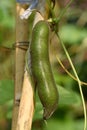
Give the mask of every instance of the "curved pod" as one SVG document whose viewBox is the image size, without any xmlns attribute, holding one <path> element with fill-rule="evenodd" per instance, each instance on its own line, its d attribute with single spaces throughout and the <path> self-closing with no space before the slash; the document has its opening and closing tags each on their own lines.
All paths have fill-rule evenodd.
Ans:
<svg viewBox="0 0 87 130">
<path fill-rule="evenodd" d="M 58 93 L 56 85 L 54 79 L 50 63 L 49 58 L 49 44 L 48 46 L 49 40 L 49 29 L 48 24 L 44 21 L 39 21 L 35 26 L 32 33 L 32 38 L 30 48 L 31 64 L 32 73 L 35 79 L 37 84 L 37 88 L 39 97 L 44 109 L 43 119 L 44 117 L 44 119 L 48 119 L 53 113 L 56 109 L 58 104 Z"/>
</svg>

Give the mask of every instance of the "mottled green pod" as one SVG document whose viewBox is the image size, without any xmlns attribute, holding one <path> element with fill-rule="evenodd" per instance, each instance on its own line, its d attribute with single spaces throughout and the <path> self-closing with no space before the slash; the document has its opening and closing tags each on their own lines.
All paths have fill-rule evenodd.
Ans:
<svg viewBox="0 0 87 130">
<path fill-rule="evenodd" d="M 54 80 L 54 79 L 50 63 L 49 58 L 49 28 L 48 24 L 44 21 L 39 21 L 35 26 L 32 33 L 32 38 L 30 48 L 31 65 L 32 73 L 36 81 L 37 85 L 38 94 L 41 102 L 43 106 L 44 110 L 43 118 L 46 119 L 48 119 L 53 113 L 56 109 L 58 105 L 58 93 L 55 81 Z"/>
</svg>

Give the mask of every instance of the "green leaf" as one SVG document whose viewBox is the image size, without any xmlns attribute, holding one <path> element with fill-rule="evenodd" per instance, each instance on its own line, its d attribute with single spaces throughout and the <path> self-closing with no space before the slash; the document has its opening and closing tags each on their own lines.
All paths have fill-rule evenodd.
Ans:
<svg viewBox="0 0 87 130">
<path fill-rule="evenodd" d="M 14 84 L 12 80 L 1 80 L 0 83 L 0 105 L 1 105 L 7 102 L 8 101 L 13 99 L 13 92 Z"/>
<path fill-rule="evenodd" d="M 66 89 L 58 85 L 57 85 L 59 93 L 59 104 L 60 106 L 69 105 L 80 105 L 81 103 L 81 99 L 79 95 L 75 92 L 71 90 L 72 91 L 69 91 Z"/>
</svg>

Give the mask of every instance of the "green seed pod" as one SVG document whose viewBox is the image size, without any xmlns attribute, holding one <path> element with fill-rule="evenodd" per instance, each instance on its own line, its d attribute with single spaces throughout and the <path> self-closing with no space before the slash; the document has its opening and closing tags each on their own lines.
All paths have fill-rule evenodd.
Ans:
<svg viewBox="0 0 87 130">
<path fill-rule="evenodd" d="M 46 119 L 48 119 L 53 113 L 56 109 L 58 105 L 58 93 L 55 81 L 54 80 L 54 79 L 50 63 L 49 58 L 49 28 L 48 24 L 44 21 L 39 21 L 35 26 L 32 33 L 32 38 L 30 46 L 30 50 L 31 64 L 32 73 L 36 81 L 38 93 L 40 100 L 43 106 L 44 110 L 43 118 Z"/>
</svg>

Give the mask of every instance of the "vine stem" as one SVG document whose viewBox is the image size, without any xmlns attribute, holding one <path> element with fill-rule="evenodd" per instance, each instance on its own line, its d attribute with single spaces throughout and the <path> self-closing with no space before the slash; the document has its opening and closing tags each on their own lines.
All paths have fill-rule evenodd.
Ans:
<svg viewBox="0 0 87 130">
<path fill-rule="evenodd" d="M 61 39 L 58 33 L 57 34 L 56 32 L 57 36 L 61 42 L 61 44 L 68 59 L 74 73 L 77 79 L 78 83 L 81 96 L 82 100 L 83 107 L 84 111 L 84 130 L 86 130 L 86 123 L 87 119 L 86 114 L 86 109 L 85 102 L 82 90 L 81 86 L 81 82 L 78 76 L 75 68 L 70 57 L 68 52 L 67 51 L 65 46 L 61 40 Z"/>
</svg>

